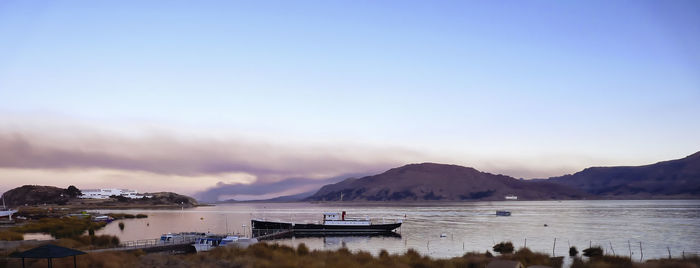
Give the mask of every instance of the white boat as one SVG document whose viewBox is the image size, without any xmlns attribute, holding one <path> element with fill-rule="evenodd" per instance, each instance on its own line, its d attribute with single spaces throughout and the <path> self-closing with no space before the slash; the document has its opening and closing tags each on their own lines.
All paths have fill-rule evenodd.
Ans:
<svg viewBox="0 0 700 268">
<path fill-rule="evenodd" d="M 176 244 L 190 242 L 196 242 L 197 239 L 206 236 L 206 233 L 188 232 L 181 232 L 179 233 L 169 233 L 161 235 L 160 239 L 158 243 L 161 244 Z"/>
<path fill-rule="evenodd" d="M 242 248 L 246 248 L 251 245 L 256 243 L 259 241 L 255 238 L 251 238 L 235 236 L 228 236 L 224 238 L 223 238 L 221 244 L 220 242 L 220 246 L 230 246 Z"/>
<path fill-rule="evenodd" d="M 505 200 L 516 200 L 519 198 L 515 195 L 514 195 L 510 194 L 512 195 L 507 195 L 505 196 Z"/>
<path fill-rule="evenodd" d="M 214 248 L 222 246 L 229 246 L 240 247 L 244 248 L 249 246 L 258 242 L 257 238 L 252 238 L 240 237 L 236 235 L 208 235 L 210 236 L 202 237 L 198 238 L 193 245 L 197 252 L 208 251 Z"/>
<path fill-rule="evenodd" d="M 3 197 L 3 207 L 4 208 L 0 209 L 0 217 L 5 217 L 5 216 L 9 217 L 9 220 L 12 220 L 12 215 L 15 213 L 17 213 L 17 210 L 9 209 L 5 206 L 5 202 Z"/>
</svg>

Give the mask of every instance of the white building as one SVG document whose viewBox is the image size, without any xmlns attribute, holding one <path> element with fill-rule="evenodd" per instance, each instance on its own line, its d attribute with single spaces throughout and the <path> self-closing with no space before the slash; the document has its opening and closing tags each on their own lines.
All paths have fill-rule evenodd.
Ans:
<svg viewBox="0 0 700 268">
<path fill-rule="evenodd" d="M 81 190 L 82 194 L 79 198 L 94 199 L 106 199 L 112 196 L 121 196 L 134 199 L 139 199 L 145 197 L 152 197 L 150 196 L 145 196 L 141 194 L 138 194 L 137 190 L 123 189 L 109 188 L 111 189 L 89 189 Z"/>
</svg>

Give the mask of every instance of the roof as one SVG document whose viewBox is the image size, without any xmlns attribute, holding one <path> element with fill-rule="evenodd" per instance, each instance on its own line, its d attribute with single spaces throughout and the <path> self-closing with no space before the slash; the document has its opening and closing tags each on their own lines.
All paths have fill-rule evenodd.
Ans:
<svg viewBox="0 0 700 268">
<path fill-rule="evenodd" d="M 49 244 L 25 251 L 20 253 L 12 254 L 12 257 L 21 258 L 60 258 L 78 255 L 87 254 L 84 252 L 59 246 Z"/>
<path fill-rule="evenodd" d="M 517 261 L 513 261 L 496 259 L 492 261 L 485 267 L 488 268 L 522 268 L 524 267 L 521 263 Z"/>
</svg>

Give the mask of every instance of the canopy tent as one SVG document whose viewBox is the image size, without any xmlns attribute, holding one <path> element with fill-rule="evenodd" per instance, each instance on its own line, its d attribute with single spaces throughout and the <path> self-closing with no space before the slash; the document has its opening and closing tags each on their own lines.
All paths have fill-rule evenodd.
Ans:
<svg viewBox="0 0 700 268">
<path fill-rule="evenodd" d="M 57 258 L 62 258 L 66 257 L 73 256 L 74 263 L 74 267 L 77 267 L 76 256 L 78 255 L 87 254 L 84 252 L 59 246 L 48 244 L 32 249 L 19 253 L 12 254 L 11 256 L 17 258 L 22 258 L 22 267 L 26 267 L 25 266 L 24 258 L 47 258 L 48 266 L 50 268 L 52 267 L 52 259 Z"/>
</svg>

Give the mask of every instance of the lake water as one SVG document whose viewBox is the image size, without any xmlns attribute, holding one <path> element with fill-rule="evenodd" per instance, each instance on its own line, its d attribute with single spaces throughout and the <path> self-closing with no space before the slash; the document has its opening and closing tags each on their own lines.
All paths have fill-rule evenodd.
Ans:
<svg viewBox="0 0 700 268">
<path fill-rule="evenodd" d="M 347 211 L 349 217 L 369 217 L 377 222 L 403 219 L 403 226 L 397 231 L 401 237 L 325 237 L 280 239 L 272 242 L 295 246 L 302 242 L 313 249 L 335 249 L 346 247 L 351 250 L 364 250 L 377 254 L 382 248 L 392 253 L 401 253 L 411 248 L 435 258 L 444 258 L 460 256 L 469 251 L 484 252 L 500 241 L 512 241 L 517 248 L 525 244 L 534 251 L 552 253 L 553 248 L 557 256 L 568 256 L 568 245 L 577 247 L 580 251 L 590 245 L 601 245 L 607 252 L 628 256 L 631 252 L 634 259 L 639 260 L 641 243 L 644 259 L 667 257 L 669 248 L 673 256 L 684 254 L 700 254 L 700 200 L 626 201 L 521 201 L 397 204 L 372 203 L 368 204 L 333 203 L 250 203 L 232 204 L 177 210 L 99 210 L 104 213 L 112 212 L 139 213 L 147 214 L 149 218 L 120 220 L 126 224 L 122 232 L 115 221 L 96 233 L 115 235 L 124 241 L 158 238 L 162 233 L 190 231 L 218 233 L 244 233 L 250 234 L 250 220 L 254 218 L 300 222 L 315 222 L 321 220 L 323 212 Z M 510 217 L 495 216 L 496 210 L 507 210 L 513 212 Z"/>
</svg>

